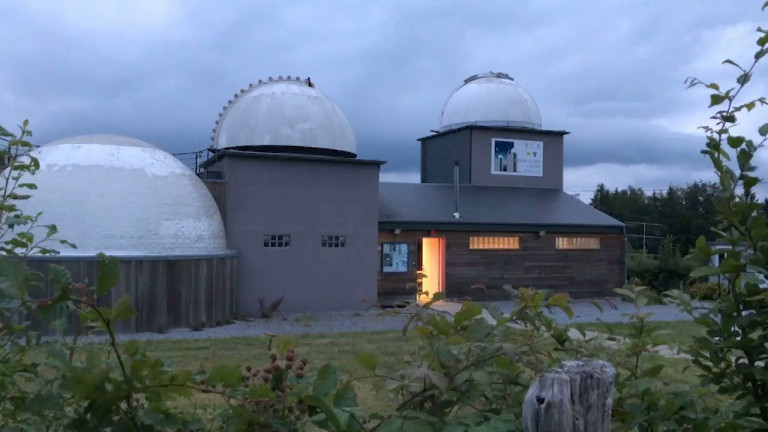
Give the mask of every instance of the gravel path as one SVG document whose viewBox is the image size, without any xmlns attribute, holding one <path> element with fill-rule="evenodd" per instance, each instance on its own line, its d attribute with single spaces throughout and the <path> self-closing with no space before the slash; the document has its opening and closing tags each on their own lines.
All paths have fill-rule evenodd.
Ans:
<svg viewBox="0 0 768 432">
<path fill-rule="evenodd" d="M 268 333 L 282 335 L 386 331 L 402 329 L 408 317 L 395 310 L 371 310 L 367 311 L 329 312 L 281 314 L 269 319 L 256 319 L 236 322 L 231 324 L 194 331 L 189 329 L 174 329 L 164 333 L 143 333 L 118 335 L 118 339 L 123 340 L 201 339 L 210 338 L 252 337 L 263 336 Z M 599 301 L 604 311 L 600 312 L 590 301 L 574 301 L 570 304 L 574 312 L 573 322 L 627 322 L 627 315 L 636 311 L 631 303 L 616 301 L 611 304 L 605 301 Z M 691 318 L 671 305 L 653 305 L 642 308 L 642 312 L 653 313 L 651 320 L 658 321 L 687 321 Z M 455 313 L 460 307 L 459 303 L 441 302 L 435 306 L 437 310 L 448 313 Z M 548 315 L 562 324 L 570 321 L 560 309 L 553 309 Z M 513 308 L 514 302 L 492 302 L 507 314 Z M 86 341 L 99 341 L 104 337 L 90 337 L 80 339 Z"/>
<path fill-rule="evenodd" d="M 589 300 L 576 300 L 569 303 L 575 315 L 570 322 L 595 322 L 599 321 L 612 322 L 626 322 L 628 314 L 636 313 L 636 307 L 631 303 L 618 300 L 610 301 L 602 300 L 596 302 L 602 307 L 602 312 Z M 691 317 L 672 305 L 650 305 L 642 308 L 640 312 L 653 314 L 648 320 L 655 321 L 690 321 Z M 565 323 L 569 322 L 567 315 L 559 309 L 554 308 L 548 315 L 560 323 Z M 510 301 L 492 302 L 505 313 L 509 313 L 515 305 Z M 706 303 L 699 303 L 698 307 L 705 307 Z"/>
<path fill-rule="evenodd" d="M 368 311 L 326 312 L 309 313 L 281 314 L 269 319 L 254 319 L 216 327 L 206 328 L 199 331 L 193 331 L 189 329 L 173 329 L 163 333 L 140 333 L 119 335 L 117 339 L 124 340 L 134 339 L 143 340 L 172 339 L 194 339 L 244 337 L 258 337 L 270 333 L 275 335 L 362 332 L 370 332 L 402 329 L 409 317 L 394 312 L 375 310 Z"/>
</svg>

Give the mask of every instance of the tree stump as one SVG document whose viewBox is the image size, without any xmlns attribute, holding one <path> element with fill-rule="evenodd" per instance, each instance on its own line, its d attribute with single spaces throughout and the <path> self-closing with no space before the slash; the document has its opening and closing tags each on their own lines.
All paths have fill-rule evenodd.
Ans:
<svg viewBox="0 0 768 432">
<path fill-rule="evenodd" d="M 611 426 L 612 396 L 616 371 L 610 363 L 599 360 L 586 360 L 582 361 L 563 361 L 559 368 L 546 372 L 533 382 L 525 398 L 523 406 L 523 429 L 527 432 L 610 432 Z"/>
</svg>

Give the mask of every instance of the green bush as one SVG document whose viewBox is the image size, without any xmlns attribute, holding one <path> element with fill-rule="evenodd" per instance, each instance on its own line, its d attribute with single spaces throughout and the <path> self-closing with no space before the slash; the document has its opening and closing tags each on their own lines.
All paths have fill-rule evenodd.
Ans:
<svg viewBox="0 0 768 432">
<path fill-rule="evenodd" d="M 692 298 L 696 300 L 706 300 L 708 301 L 721 299 L 727 295 L 727 286 L 717 282 L 698 282 L 689 287 L 689 293 Z"/>
<path fill-rule="evenodd" d="M 665 238 L 661 243 L 658 258 L 648 255 L 630 255 L 627 260 L 627 272 L 629 280 L 635 280 L 659 293 L 674 289 L 679 289 L 687 283 L 691 271 L 697 267 L 694 259 L 682 256 L 671 238 Z"/>
</svg>

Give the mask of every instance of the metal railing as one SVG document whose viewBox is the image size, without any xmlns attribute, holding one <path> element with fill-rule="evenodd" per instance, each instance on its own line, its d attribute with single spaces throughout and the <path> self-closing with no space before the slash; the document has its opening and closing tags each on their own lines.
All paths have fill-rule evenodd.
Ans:
<svg viewBox="0 0 768 432">
<path fill-rule="evenodd" d="M 209 149 L 199 150 L 200 151 L 174 153 L 173 156 L 180 160 L 182 163 L 198 174 L 202 171 L 201 164 L 210 158 L 213 152 Z"/>
</svg>

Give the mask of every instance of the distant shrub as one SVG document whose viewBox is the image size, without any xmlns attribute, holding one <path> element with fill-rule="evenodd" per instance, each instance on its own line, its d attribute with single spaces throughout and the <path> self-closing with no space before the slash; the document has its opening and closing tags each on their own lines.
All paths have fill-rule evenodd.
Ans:
<svg viewBox="0 0 768 432">
<path fill-rule="evenodd" d="M 628 257 L 627 264 L 628 280 L 638 280 L 640 285 L 647 286 L 659 293 L 674 289 L 680 289 L 689 279 L 690 272 L 698 266 L 691 258 L 683 257 L 671 238 L 665 238 L 660 245 L 658 258 L 646 255 L 633 255 Z"/>
<path fill-rule="evenodd" d="M 717 300 L 727 295 L 727 286 L 724 285 L 717 282 L 699 282 L 692 285 L 689 290 L 690 295 L 693 299 L 700 300 Z"/>
</svg>

